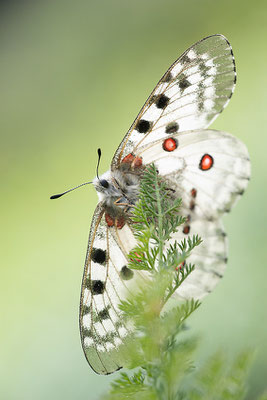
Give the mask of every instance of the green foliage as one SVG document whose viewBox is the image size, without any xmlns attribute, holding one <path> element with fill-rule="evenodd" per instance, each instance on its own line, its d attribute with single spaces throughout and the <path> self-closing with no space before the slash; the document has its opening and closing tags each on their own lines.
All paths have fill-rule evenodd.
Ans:
<svg viewBox="0 0 267 400">
<path fill-rule="evenodd" d="M 195 388 L 189 391 L 188 398 L 194 400 L 218 400 L 222 399 L 231 400 L 245 399 L 246 389 L 245 383 L 248 367 L 251 363 L 252 353 L 251 351 L 244 351 L 239 354 L 230 366 L 223 353 L 219 352 L 211 357 L 201 369 L 196 373 L 195 380 Z"/>
<path fill-rule="evenodd" d="M 121 302 L 120 307 L 123 316 L 128 324 L 134 326 L 132 337 L 127 339 L 125 366 L 131 369 L 136 368 L 135 372 L 130 375 L 124 372 L 111 384 L 111 389 L 105 400 L 133 399 L 162 400 L 209 400 L 213 399 L 238 400 L 244 399 L 246 391 L 245 380 L 251 357 L 251 352 L 244 352 L 237 357 L 230 366 L 221 353 L 217 354 L 209 359 L 203 367 L 196 369 L 191 359 L 197 346 L 196 338 L 188 336 L 185 330 L 185 322 L 192 313 L 200 306 L 200 302 L 192 299 L 183 303 L 178 303 L 173 309 L 167 306 L 168 301 L 183 282 L 192 272 L 195 267 L 186 261 L 191 252 L 201 243 L 201 239 L 197 235 L 180 242 L 169 242 L 172 236 L 186 220 L 179 215 L 181 200 L 175 198 L 172 191 L 168 188 L 167 183 L 160 178 L 154 165 L 150 165 L 145 171 L 140 186 L 140 199 L 133 211 L 132 219 L 138 244 L 129 254 L 129 268 L 150 272 L 150 279 L 138 283 L 138 287 L 134 294 Z"/>
<path fill-rule="evenodd" d="M 181 204 L 181 199 L 174 198 L 172 190 L 167 185 L 166 181 L 159 178 L 155 165 L 150 165 L 146 170 L 142 179 L 140 187 L 140 200 L 134 208 L 132 218 L 135 228 L 135 235 L 138 241 L 138 245 L 134 250 L 130 252 L 130 260 L 129 267 L 133 269 L 144 270 L 155 272 L 157 266 L 159 270 L 162 269 L 168 270 L 177 268 L 188 257 L 193 248 L 200 244 L 201 240 L 198 236 L 194 236 L 180 243 L 176 243 L 168 248 L 164 253 L 164 248 L 173 233 L 177 232 L 180 225 L 186 222 L 186 218 L 180 216 L 179 211 Z"/>
</svg>

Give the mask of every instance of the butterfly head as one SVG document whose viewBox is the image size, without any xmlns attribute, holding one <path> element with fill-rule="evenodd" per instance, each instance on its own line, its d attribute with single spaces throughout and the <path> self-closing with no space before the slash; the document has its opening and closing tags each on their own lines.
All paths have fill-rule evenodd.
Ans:
<svg viewBox="0 0 267 400">
<path fill-rule="evenodd" d="M 106 172 L 100 176 L 95 178 L 93 181 L 94 186 L 96 190 L 100 201 L 104 202 L 106 205 L 110 205 L 112 203 L 116 202 L 117 199 L 123 197 L 123 193 L 120 187 L 112 175 L 111 171 Z"/>
<path fill-rule="evenodd" d="M 113 191 L 112 183 L 111 178 L 111 172 L 109 171 L 107 171 L 99 177 L 96 177 L 93 181 L 94 186 L 97 192 L 100 199 L 101 200 L 103 200 L 103 196 L 106 197 L 109 193 Z"/>
<path fill-rule="evenodd" d="M 136 201 L 138 196 L 139 188 L 139 177 L 135 174 L 130 174 L 123 170 L 118 169 L 114 171 L 108 171 L 100 176 L 95 178 L 93 182 L 94 186 L 96 190 L 100 201 L 104 203 L 104 206 L 115 208 L 119 207 L 121 209 L 128 205 L 133 205 Z"/>
</svg>

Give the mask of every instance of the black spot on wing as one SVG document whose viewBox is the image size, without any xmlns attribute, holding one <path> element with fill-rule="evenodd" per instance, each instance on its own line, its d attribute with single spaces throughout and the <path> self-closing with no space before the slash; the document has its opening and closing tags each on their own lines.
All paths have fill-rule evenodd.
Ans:
<svg viewBox="0 0 267 400">
<path fill-rule="evenodd" d="M 140 119 L 136 125 L 135 128 L 138 132 L 143 133 L 145 133 L 149 131 L 151 124 L 151 122 L 143 119 Z"/>
<path fill-rule="evenodd" d="M 204 78 L 206 78 L 210 76 L 213 76 L 209 74 L 211 73 L 210 72 L 211 68 L 214 68 L 214 66 L 210 66 L 208 65 L 204 62 L 200 62 L 199 64 L 198 62 L 198 67 L 200 75 Z"/>
<path fill-rule="evenodd" d="M 91 310 L 90 306 L 86 305 L 82 305 L 82 314 L 84 315 L 90 312 Z"/>
<path fill-rule="evenodd" d="M 105 290 L 105 283 L 100 280 L 90 280 L 89 277 L 86 281 L 86 288 L 90 290 L 93 296 L 94 295 L 103 294 Z"/>
<path fill-rule="evenodd" d="M 98 312 L 98 316 L 100 320 L 102 320 L 109 319 L 110 317 L 108 309 L 108 307 L 107 307 L 102 310 Z"/>
<path fill-rule="evenodd" d="M 106 262 L 106 251 L 99 248 L 93 248 L 92 251 L 91 256 L 91 260 L 96 263 L 103 264 Z"/>
<path fill-rule="evenodd" d="M 178 81 L 178 85 L 179 87 L 182 91 L 189 87 L 191 84 L 185 77 L 183 78 L 182 79 Z"/>
<path fill-rule="evenodd" d="M 82 336 L 85 337 L 89 337 L 97 340 L 97 338 L 93 332 L 89 329 L 85 327 L 82 327 Z"/>
<path fill-rule="evenodd" d="M 120 275 L 123 280 L 129 280 L 133 278 L 134 272 L 126 266 L 123 266 L 120 272 Z"/>
<path fill-rule="evenodd" d="M 171 134 L 175 133 L 179 130 L 179 126 L 177 122 L 173 121 L 166 125 L 165 132 L 169 134 Z"/>
<path fill-rule="evenodd" d="M 192 60 L 186 55 L 184 55 L 181 59 L 180 61 L 184 64 L 189 64 Z"/>
<path fill-rule="evenodd" d="M 169 99 L 168 97 L 163 94 L 159 96 L 158 96 L 156 100 L 155 104 L 157 108 L 163 109 L 168 105 Z"/>
<path fill-rule="evenodd" d="M 105 290 L 105 283 L 100 280 L 92 280 L 91 283 L 91 293 L 94 295 L 103 294 Z"/>
</svg>

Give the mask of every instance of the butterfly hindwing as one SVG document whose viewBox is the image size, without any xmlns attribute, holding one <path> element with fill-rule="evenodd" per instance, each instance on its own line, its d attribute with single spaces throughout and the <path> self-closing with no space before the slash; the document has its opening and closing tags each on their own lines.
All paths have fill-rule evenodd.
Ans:
<svg viewBox="0 0 267 400">
<path fill-rule="evenodd" d="M 147 164 L 154 162 L 158 169 L 160 174 L 165 177 L 176 192 L 178 197 L 182 197 L 184 207 L 188 210 L 194 211 L 194 215 L 207 220 L 216 218 L 224 213 L 229 211 L 239 196 L 242 195 L 247 186 L 250 175 L 250 164 L 248 152 L 245 145 L 236 138 L 229 134 L 224 132 L 212 130 L 200 130 L 198 131 L 191 131 L 175 134 L 164 140 L 158 140 L 148 145 L 139 148 L 137 154 Z"/>
<path fill-rule="evenodd" d="M 207 128 L 229 102 L 235 86 L 236 78 L 235 63 L 231 46 L 225 37 L 221 35 L 212 35 L 198 42 L 185 51 L 182 56 L 178 58 L 160 80 L 141 110 L 116 152 L 112 162 L 112 169 L 116 168 L 122 159 L 131 152 L 135 152 L 136 148 L 173 133 L 202 128 Z"/>
<path fill-rule="evenodd" d="M 179 288 L 176 294 L 185 299 L 202 299 L 213 290 L 223 275 L 226 267 L 227 257 L 227 238 L 221 220 L 209 221 L 197 218 L 192 214 L 190 216 L 190 220 L 184 226 L 184 230 L 183 228 L 173 235 L 171 242 L 172 244 L 176 241 L 179 243 L 190 235 L 199 235 L 203 241 L 192 253 L 185 262 L 195 265 L 195 269 L 186 279 Z"/>
<path fill-rule="evenodd" d="M 193 234 L 199 235 L 203 241 L 193 252 L 188 261 L 196 265 L 196 270 L 186 280 L 178 290 L 177 294 L 184 298 L 191 298 L 200 299 L 212 291 L 224 272 L 227 259 L 227 250 L 226 237 L 220 217 L 226 212 L 228 212 L 242 194 L 247 186 L 250 176 L 250 164 L 248 152 L 245 145 L 236 138 L 227 133 L 213 130 L 197 130 L 174 134 L 163 140 L 161 139 L 147 145 L 139 147 L 136 155 L 142 159 L 145 164 L 155 163 L 159 174 L 167 180 L 169 188 L 175 191 L 177 197 L 182 198 L 181 215 L 187 217 L 187 221 L 179 232 L 173 236 L 172 241 L 180 241 Z"/>
</svg>

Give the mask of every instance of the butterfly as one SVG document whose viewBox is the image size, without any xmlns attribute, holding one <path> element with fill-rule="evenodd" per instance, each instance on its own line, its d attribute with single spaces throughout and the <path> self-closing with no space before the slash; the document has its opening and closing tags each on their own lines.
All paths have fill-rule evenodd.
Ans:
<svg viewBox="0 0 267 400">
<path fill-rule="evenodd" d="M 227 260 L 227 240 L 221 219 L 222 215 L 229 211 L 243 193 L 250 179 L 250 164 L 248 152 L 244 144 L 236 138 L 225 132 L 207 129 L 228 103 L 233 93 L 236 82 L 236 73 L 235 62 L 231 45 L 224 36 L 217 34 L 205 38 L 196 43 L 184 52 L 171 66 L 160 80 L 148 98 L 114 155 L 110 170 L 93 181 L 99 200 L 92 221 L 82 283 L 79 319 L 82 345 L 87 361 L 95 372 L 102 374 L 109 374 L 123 366 L 117 350 L 129 333 L 128 328 L 121 319 L 118 304 L 130 291 L 129 283 L 137 279 L 146 279 L 140 271 L 133 271 L 127 267 L 129 252 L 136 244 L 128 212 L 138 199 L 139 182 L 145 166 L 154 162 L 161 177 L 168 180 L 168 184 L 177 197 L 182 198 L 181 215 L 188 217 L 181 230 L 171 239 L 179 241 L 194 233 L 200 235 L 204 242 L 190 255 L 189 261 L 197 266 L 191 275 L 186 279 L 178 290 L 178 295 L 185 299 L 201 299 L 212 291 L 223 275 Z"/>
</svg>

